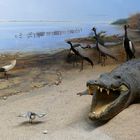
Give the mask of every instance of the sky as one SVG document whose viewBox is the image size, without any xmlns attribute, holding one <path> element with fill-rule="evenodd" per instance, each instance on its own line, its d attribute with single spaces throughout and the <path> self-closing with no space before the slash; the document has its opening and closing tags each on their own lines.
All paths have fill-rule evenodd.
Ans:
<svg viewBox="0 0 140 140">
<path fill-rule="evenodd" d="M 125 18 L 140 11 L 140 0 L 0 0 L 0 20 L 50 20 L 57 21 L 55 20 L 62 21 L 66 21 L 64 20 L 71 21 L 84 21 L 88 20 L 105 21 L 112 21 L 121 18 Z"/>
</svg>

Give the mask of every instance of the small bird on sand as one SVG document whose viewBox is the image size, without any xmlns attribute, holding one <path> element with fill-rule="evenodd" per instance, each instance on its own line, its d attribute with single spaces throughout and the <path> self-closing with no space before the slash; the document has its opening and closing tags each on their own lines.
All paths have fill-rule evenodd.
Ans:
<svg viewBox="0 0 140 140">
<path fill-rule="evenodd" d="M 7 65 L 0 68 L 0 73 L 4 73 L 4 75 L 8 80 L 8 76 L 7 72 L 14 68 L 16 64 L 16 60 L 12 60 L 10 65 Z"/>
<path fill-rule="evenodd" d="M 29 111 L 25 113 L 18 116 L 18 117 L 22 117 L 27 118 L 29 119 L 29 123 L 32 123 L 33 121 L 33 119 L 34 121 L 36 117 L 42 118 L 43 117 L 47 114 L 45 113 L 37 113 Z"/>
</svg>

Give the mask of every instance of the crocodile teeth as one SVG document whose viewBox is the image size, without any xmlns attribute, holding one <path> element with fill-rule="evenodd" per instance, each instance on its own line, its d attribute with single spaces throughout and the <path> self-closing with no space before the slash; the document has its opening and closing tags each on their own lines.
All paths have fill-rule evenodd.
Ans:
<svg viewBox="0 0 140 140">
<path fill-rule="evenodd" d="M 97 89 L 100 89 L 99 85 L 98 87 L 97 85 Z"/>
<path fill-rule="evenodd" d="M 100 92 L 102 92 L 102 90 L 104 89 L 100 88 Z"/>
<path fill-rule="evenodd" d="M 110 92 L 108 89 L 107 92 L 108 96 Z"/>
</svg>

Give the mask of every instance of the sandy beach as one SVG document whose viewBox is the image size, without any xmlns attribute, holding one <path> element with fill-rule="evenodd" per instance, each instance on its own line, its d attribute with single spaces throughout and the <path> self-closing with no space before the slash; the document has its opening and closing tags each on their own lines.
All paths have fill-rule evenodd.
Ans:
<svg viewBox="0 0 140 140">
<path fill-rule="evenodd" d="M 27 55 L 23 54 L 19 54 L 16 56 L 17 60 L 17 64 L 14 70 L 9 72 L 9 79 L 7 80 L 1 75 L 0 110 L 1 119 L 0 124 L 0 139 L 3 140 L 72 140 L 88 140 L 92 139 L 97 140 L 133 140 L 131 139 L 139 140 L 140 138 L 139 132 L 140 128 L 140 112 L 139 110 L 140 104 L 134 104 L 130 106 L 104 125 L 98 122 L 93 122 L 88 119 L 88 111 L 89 113 L 92 97 L 93 96 L 86 96 L 78 97 L 77 93 L 86 89 L 86 82 L 91 79 L 95 79 L 102 73 L 108 72 L 125 61 L 125 56 L 121 47 L 119 46 L 117 47 L 110 48 L 117 56 L 119 60 L 117 62 L 109 58 L 108 58 L 104 67 L 97 63 L 97 53 L 95 50 L 94 61 L 94 65 L 93 69 L 89 64 L 85 63 L 84 66 L 84 70 L 80 72 L 80 62 L 77 67 L 73 67 L 71 63 L 66 62 L 66 58 L 69 50 L 65 50 L 54 54 L 33 54 Z M 25 118 L 16 117 L 21 113 L 27 112 L 25 111 L 44 112 L 48 114 L 44 117 L 36 120 L 33 124 L 29 124 Z M 8 60 L 14 59 L 12 55 L 5 55 L 1 57 L 0 65 L 2 66 L 8 63 Z M 140 53 L 139 44 L 136 44 L 136 56 L 139 57 Z M 42 133 L 47 130 L 47 134 Z"/>
</svg>

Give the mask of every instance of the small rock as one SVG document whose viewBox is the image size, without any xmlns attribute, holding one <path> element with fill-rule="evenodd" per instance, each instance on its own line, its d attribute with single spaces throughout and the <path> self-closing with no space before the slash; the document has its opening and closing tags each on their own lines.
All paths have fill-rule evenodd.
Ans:
<svg viewBox="0 0 140 140">
<path fill-rule="evenodd" d="M 39 88 L 43 85 L 36 84 L 31 86 L 33 87 L 31 88 Z"/>
<path fill-rule="evenodd" d="M 62 77 L 60 77 L 57 79 L 61 82 L 62 81 Z"/>
<path fill-rule="evenodd" d="M 55 85 L 59 85 L 60 83 L 61 82 L 57 81 L 56 80 Z"/>
<path fill-rule="evenodd" d="M 5 100 L 8 98 L 5 96 L 2 98 Z"/>
<path fill-rule="evenodd" d="M 44 129 L 43 134 L 47 134 L 48 132 L 49 131 L 45 130 Z"/>
<path fill-rule="evenodd" d="M 17 91 L 17 93 L 20 93 L 22 91 Z"/>
</svg>

